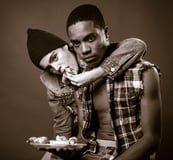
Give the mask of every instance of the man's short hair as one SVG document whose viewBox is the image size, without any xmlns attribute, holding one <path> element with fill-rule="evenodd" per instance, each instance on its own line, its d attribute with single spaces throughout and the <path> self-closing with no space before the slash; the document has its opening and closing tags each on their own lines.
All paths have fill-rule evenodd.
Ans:
<svg viewBox="0 0 173 160">
<path fill-rule="evenodd" d="M 95 5 L 87 4 L 83 4 L 85 5 L 81 5 L 77 7 L 69 14 L 66 25 L 66 31 L 68 31 L 68 27 L 76 23 L 77 22 L 82 21 L 86 21 L 90 20 L 94 22 L 95 26 L 102 28 L 106 27 L 105 26 L 105 22 L 102 14 L 100 10 Z"/>
</svg>

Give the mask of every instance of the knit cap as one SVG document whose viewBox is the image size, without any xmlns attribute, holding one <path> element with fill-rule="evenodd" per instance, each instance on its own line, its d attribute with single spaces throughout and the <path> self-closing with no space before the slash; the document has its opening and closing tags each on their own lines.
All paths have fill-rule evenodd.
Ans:
<svg viewBox="0 0 173 160">
<path fill-rule="evenodd" d="M 34 65 L 41 69 L 43 69 L 39 64 L 41 59 L 47 54 L 55 49 L 59 48 L 68 43 L 66 42 L 60 38 L 53 34 L 39 29 L 30 29 L 30 27 L 27 31 L 27 47 L 29 55 L 30 58 Z"/>
</svg>

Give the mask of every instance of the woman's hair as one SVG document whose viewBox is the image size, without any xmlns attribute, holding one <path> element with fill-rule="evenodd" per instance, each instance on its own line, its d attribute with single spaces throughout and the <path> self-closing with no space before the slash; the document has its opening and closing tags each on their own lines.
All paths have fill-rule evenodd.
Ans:
<svg viewBox="0 0 173 160">
<path fill-rule="evenodd" d="M 41 59 L 50 52 L 54 50 L 55 49 L 60 48 L 67 44 L 64 40 L 57 36 L 53 34 L 43 30 L 37 29 L 33 29 L 29 28 L 27 31 L 27 47 L 29 56 L 31 60 L 35 66 L 41 69 L 43 69 L 39 64 Z"/>
</svg>

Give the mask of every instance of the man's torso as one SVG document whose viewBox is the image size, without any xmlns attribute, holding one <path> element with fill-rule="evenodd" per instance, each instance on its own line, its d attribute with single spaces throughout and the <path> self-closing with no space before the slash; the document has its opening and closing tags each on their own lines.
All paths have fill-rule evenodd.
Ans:
<svg viewBox="0 0 173 160">
<path fill-rule="evenodd" d="M 98 119 L 99 125 L 97 133 L 97 135 L 96 135 L 98 139 L 110 140 L 114 140 L 114 132 L 112 126 L 112 121 L 110 111 L 110 109 L 108 97 L 106 86 L 106 79 L 100 79 L 93 83 L 93 98 L 94 108 L 96 112 Z"/>
</svg>

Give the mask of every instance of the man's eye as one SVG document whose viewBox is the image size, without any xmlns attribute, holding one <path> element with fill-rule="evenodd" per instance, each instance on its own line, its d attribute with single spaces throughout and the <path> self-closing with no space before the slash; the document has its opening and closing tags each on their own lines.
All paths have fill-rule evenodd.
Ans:
<svg viewBox="0 0 173 160">
<path fill-rule="evenodd" d="M 79 47 L 80 45 L 80 43 L 78 42 L 74 42 L 73 45 L 75 47 Z"/>
<path fill-rule="evenodd" d="M 93 36 L 92 36 L 88 38 L 88 42 L 93 42 L 96 38 Z"/>
<path fill-rule="evenodd" d="M 92 42 L 96 40 L 97 36 L 98 35 L 93 34 L 89 36 L 88 35 L 87 40 L 88 42 Z"/>
</svg>

